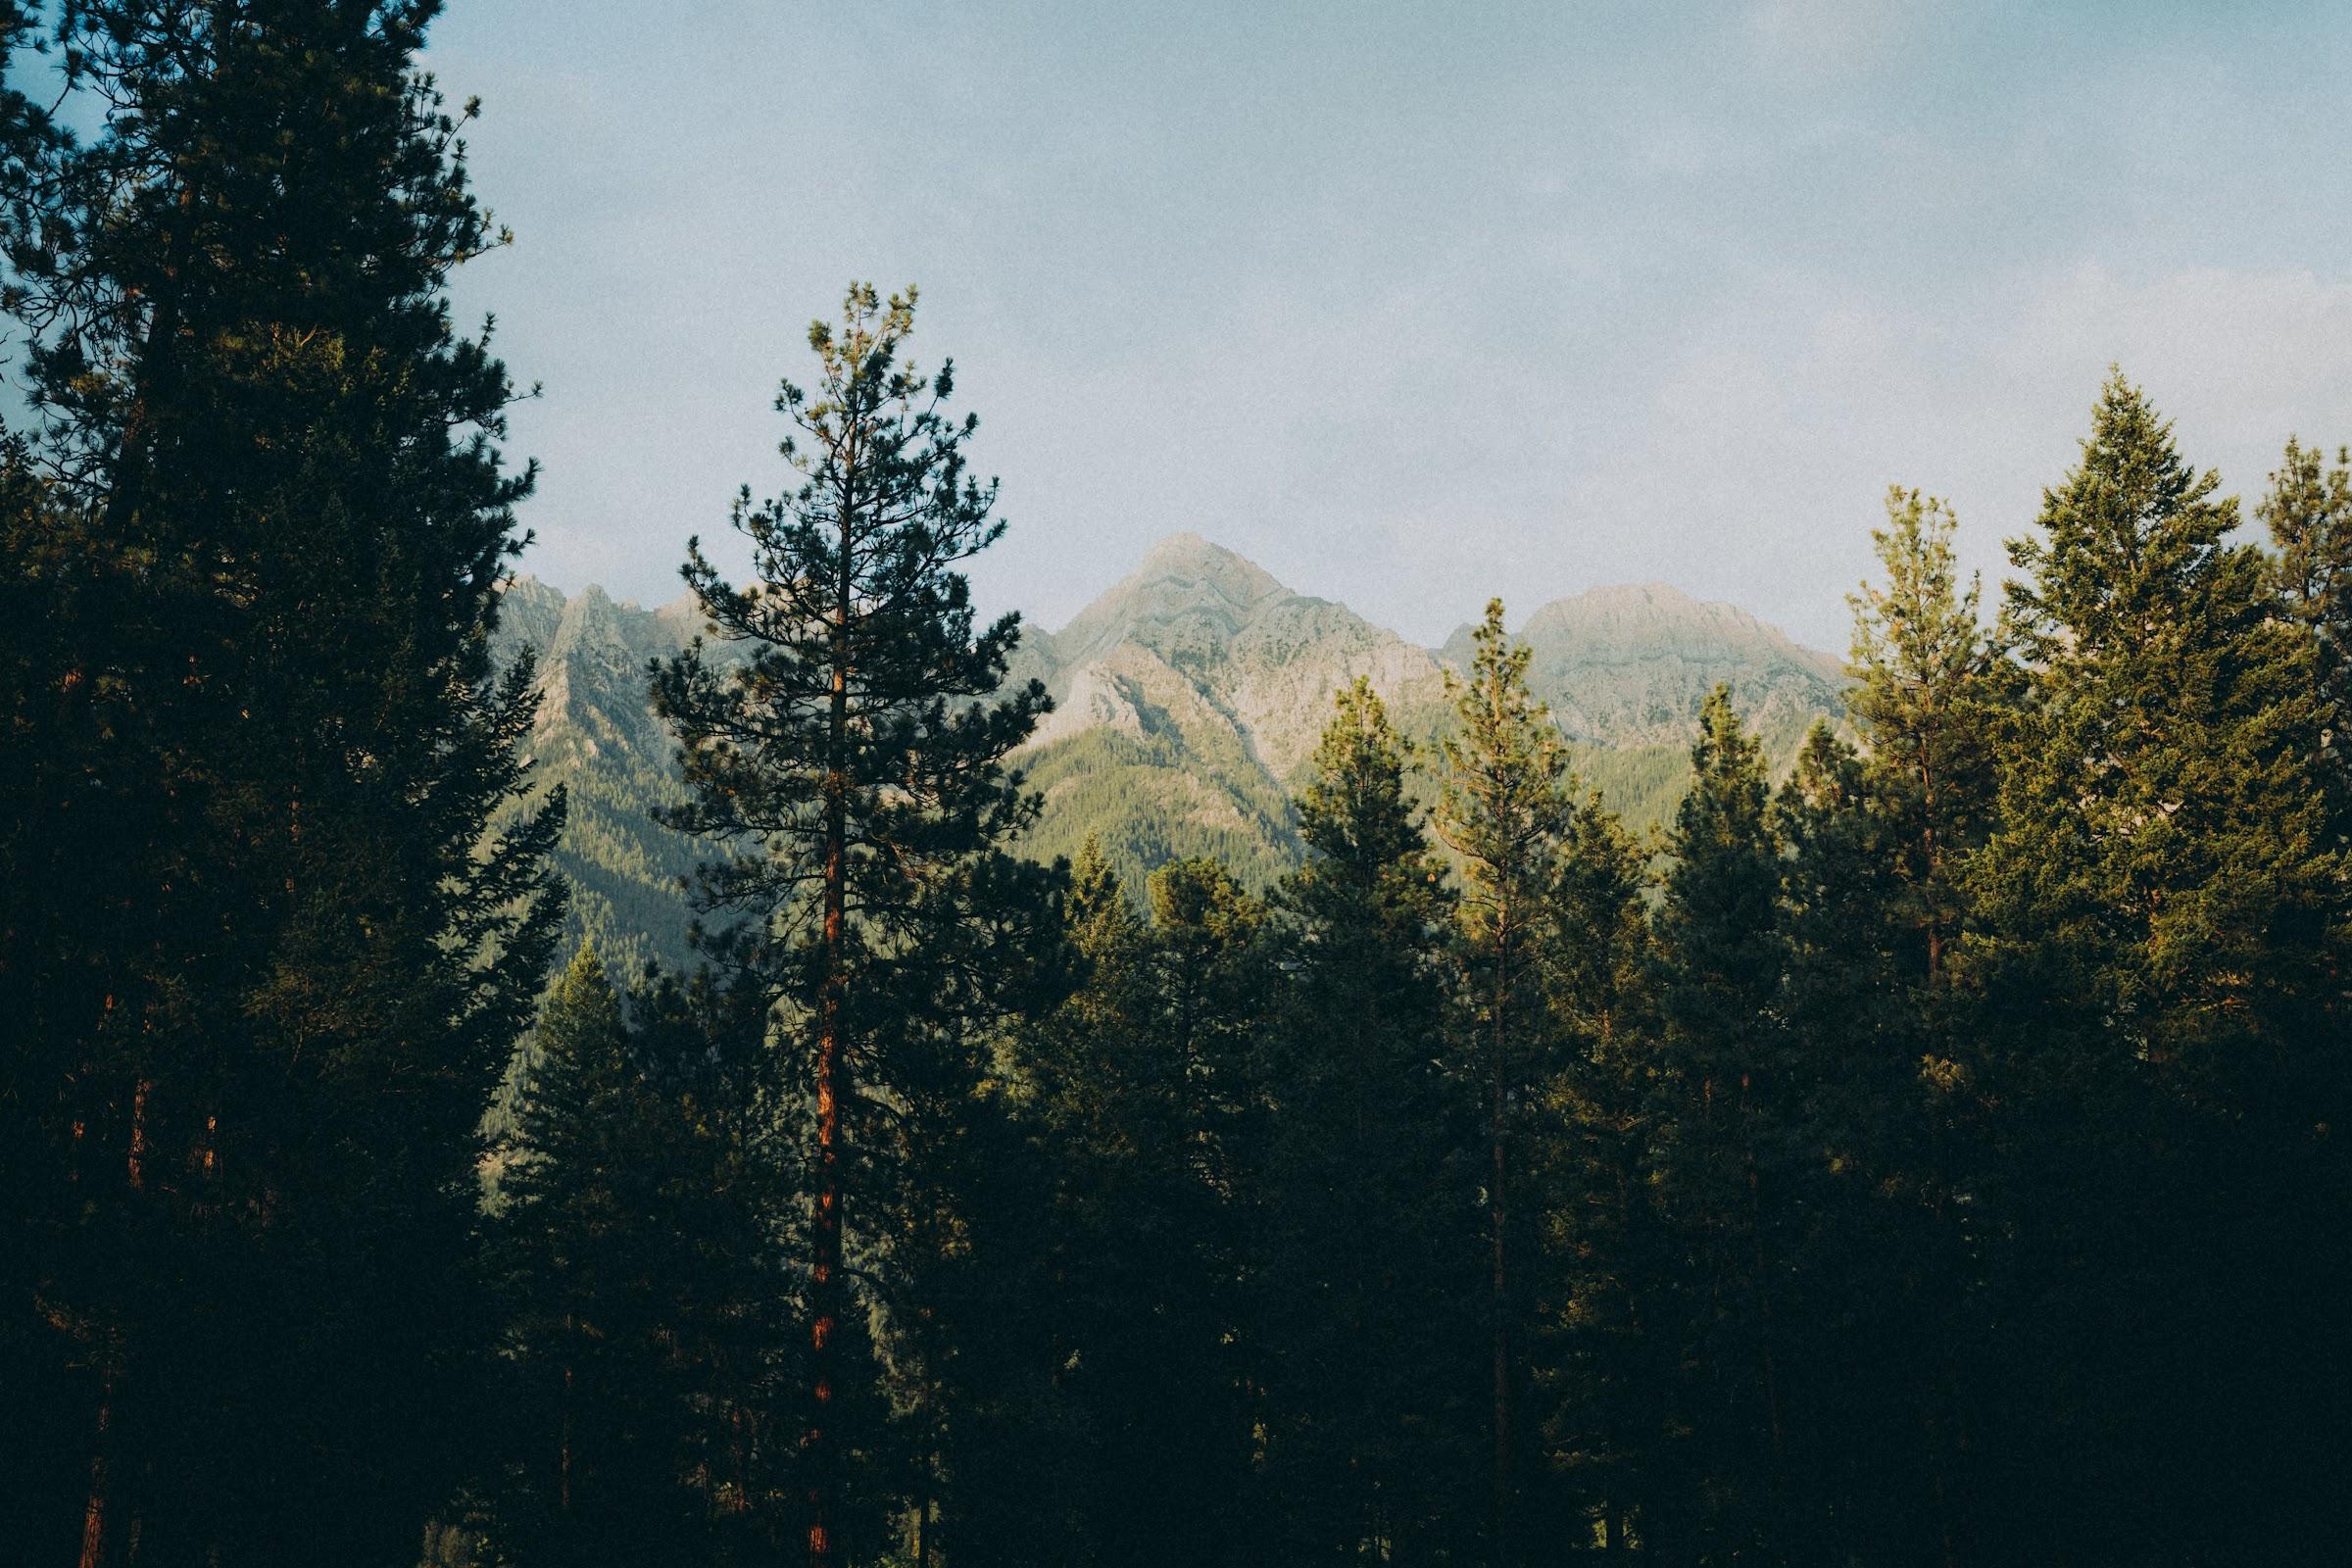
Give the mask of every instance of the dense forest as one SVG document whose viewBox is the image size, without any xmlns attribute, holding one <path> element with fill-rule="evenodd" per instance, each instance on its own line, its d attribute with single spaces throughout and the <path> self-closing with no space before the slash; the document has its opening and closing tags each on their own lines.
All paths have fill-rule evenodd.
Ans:
<svg viewBox="0 0 2352 1568">
<path fill-rule="evenodd" d="M 0 456 L 0 1559 L 37 1565 L 1104 1564 L 2219 1564 L 2329 1559 L 2352 1474 L 2352 1054 L 2351 458 L 2289 440 L 2250 517 L 2185 456 L 2143 390 L 2114 373 L 1989 604 L 1956 566 L 1950 508 L 1896 489 L 1855 610 L 1846 725 L 1817 724 L 1784 776 L 1726 689 L 1706 703 L 1671 821 L 1629 829 L 1592 789 L 1493 604 L 1424 741 L 1362 680 L 1339 688 L 1286 816 L 1296 868 L 1024 855 L 1040 803 L 1016 757 L 1051 706 L 1019 669 L 1020 621 L 977 616 L 962 568 L 1004 531 L 949 365 L 910 359 L 917 298 L 854 285 L 779 396 L 785 481 L 731 514 L 756 569 L 738 584 L 697 547 L 682 566 L 704 633 L 640 672 L 679 761 L 659 817 L 694 854 L 692 960 L 664 966 L 566 944 L 554 851 L 570 802 L 534 772 L 532 662 L 492 655 L 534 474 L 501 456 L 514 382 L 448 306 L 451 271 L 503 240 L 467 185 L 463 124 L 416 65 L 436 0 L 79 0 L 45 14 L 0 3 L 13 78 L 0 111 L 0 228 L 21 406 Z"/>
</svg>

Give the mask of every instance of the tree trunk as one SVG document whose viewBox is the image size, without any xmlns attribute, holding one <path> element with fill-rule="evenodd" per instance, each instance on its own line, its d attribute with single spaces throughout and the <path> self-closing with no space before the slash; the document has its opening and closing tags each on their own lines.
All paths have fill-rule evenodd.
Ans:
<svg viewBox="0 0 2352 1568">
<path fill-rule="evenodd" d="M 104 1568 L 107 1546 L 107 1528 L 110 1500 L 110 1462 L 111 1429 L 117 1380 L 116 1355 L 110 1350 L 108 1362 L 103 1372 L 90 1457 L 89 1478 L 78 1568 Z"/>
<path fill-rule="evenodd" d="M 808 1556 L 810 1568 L 831 1568 L 836 1559 L 832 1510 L 836 1486 L 837 1445 L 832 1431 L 834 1348 L 841 1311 L 842 1285 L 841 1143 L 841 1028 L 846 944 L 846 813 L 852 553 L 854 510 L 845 492 L 840 518 L 838 574 L 832 639 L 832 679 L 824 851 L 822 937 L 824 959 L 815 1069 L 817 1188 L 813 1242 L 811 1350 L 812 1409 L 806 1455 L 809 1470 Z"/>
<path fill-rule="evenodd" d="M 144 1170 L 148 1145 L 146 1132 L 147 1104 L 151 1084 L 147 1078 L 139 1077 L 134 1080 L 125 1172 L 128 1187 L 135 1192 L 144 1190 Z"/>
<path fill-rule="evenodd" d="M 1491 1303 L 1492 1317 L 1494 1460 L 1491 1562 L 1497 1568 L 1510 1562 L 1508 1536 L 1512 1447 L 1510 1426 L 1508 1315 L 1504 1181 L 1506 1165 L 1504 1121 L 1507 1108 L 1506 1023 L 1508 972 L 1508 914 L 1498 912 L 1491 1068 L 1490 1206 L 1492 1260 Z"/>
</svg>

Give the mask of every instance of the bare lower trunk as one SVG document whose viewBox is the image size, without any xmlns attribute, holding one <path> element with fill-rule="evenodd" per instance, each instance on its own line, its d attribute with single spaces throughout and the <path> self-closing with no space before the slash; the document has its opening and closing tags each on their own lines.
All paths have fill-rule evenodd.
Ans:
<svg viewBox="0 0 2352 1568">
<path fill-rule="evenodd" d="M 148 1148 L 146 1131 L 147 1105 L 151 1086 L 150 1081 L 142 1077 L 134 1081 L 125 1173 L 128 1186 L 133 1191 L 143 1191 L 145 1162 Z"/>
<path fill-rule="evenodd" d="M 103 1376 L 94 1428 L 78 1568 L 103 1568 L 107 1554 L 107 1533 L 111 1495 L 110 1490 L 111 1431 L 118 1374 L 111 1360 Z"/>
<path fill-rule="evenodd" d="M 808 1543 L 810 1568 L 830 1568 L 835 1559 L 831 1510 L 834 1491 L 833 1370 L 840 1310 L 842 1257 L 839 1186 L 838 995 L 836 986 L 828 983 L 822 1008 L 817 1056 L 817 1186 L 811 1304 L 811 1415 L 806 1449 L 810 1478 Z M 829 887 L 827 920 L 829 940 L 840 916 Z"/>
<path fill-rule="evenodd" d="M 1490 1205 L 1492 1261 L 1491 1300 L 1492 1314 L 1494 1463 L 1492 1509 L 1492 1563 L 1500 1568 L 1510 1561 L 1508 1531 L 1511 1485 L 1511 1453 L 1505 1182 L 1505 1117 L 1507 1109 L 1506 1024 L 1508 969 L 1507 924 L 1497 929 L 1497 960 L 1494 1007 L 1491 1075 L 1491 1183 Z"/>
<path fill-rule="evenodd" d="M 836 1548 L 832 1512 L 837 1485 L 838 1445 L 832 1431 L 835 1349 L 843 1294 L 842 1193 L 840 1176 L 843 988 L 845 979 L 847 839 L 851 582 L 854 509 L 845 495 L 841 513 L 835 616 L 832 632 L 832 672 L 823 881 L 824 972 L 820 999 L 815 1071 L 816 1126 L 816 1204 L 813 1239 L 811 1350 L 812 1407 L 806 1453 L 809 1476 L 808 1560 L 811 1568 L 834 1568 Z"/>
</svg>

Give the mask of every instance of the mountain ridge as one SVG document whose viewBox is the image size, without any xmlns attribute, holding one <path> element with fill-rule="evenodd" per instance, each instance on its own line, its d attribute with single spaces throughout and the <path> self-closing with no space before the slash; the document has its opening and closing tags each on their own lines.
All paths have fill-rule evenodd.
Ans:
<svg viewBox="0 0 2352 1568">
<path fill-rule="evenodd" d="M 1057 630 L 1024 627 L 1007 679 L 1043 681 L 1056 707 L 1015 758 L 1045 806 L 1022 850 L 1041 858 L 1072 854 L 1091 835 L 1132 882 L 1172 858 L 1214 854 L 1253 885 L 1269 885 L 1302 857 L 1290 808 L 1339 688 L 1365 676 L 1411 739 L 1432 743 L 1449 722 L 1446 677 L 1468 665 L 1468 625 L 1432 650 L 1329 600 L 1296 591 L 1239 553 L 1190 531 L 1167 536 Z M 509 586 L 499 638 L 502 662 L 527 644 L 540 651 L 540 704 L 533 738 L 541 782 L 567 786 L 574 815 L 558 858 L 575 889 L 574 928 L 621 963 L 686 961 L 688 913 L 678 884 L 703 852 L 653 820 L 654 808 L 681 799 L 671 741 L 652 711 L 643 687 L 646 662 L 681 649 L 703 626 L 690 597 L 648 608 L 589 586 L 570 596 L 525 574 Z M 1601 586 L 1545 601 L 1522 616 L 1512 636 L 1530 648 L 1530 683 L 1569 739 L 1580 774 L 1635 824 L 1663 821 L 1679 797 L 1700 702 L 1721 679 L 1781 761 L 1817 717 L 1842 720 L 1842 664 L 1740 608 L 1655 582 Z"/>
</svg>

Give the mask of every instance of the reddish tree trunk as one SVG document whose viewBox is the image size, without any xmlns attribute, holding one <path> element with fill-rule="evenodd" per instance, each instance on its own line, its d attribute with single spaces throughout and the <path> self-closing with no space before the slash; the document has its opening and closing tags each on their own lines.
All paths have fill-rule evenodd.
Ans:
<svg viewBox="0 0 2352 1568">
<path fill-rule="evenodd" d="M 823 884 L 824 969 L 815 1066 L 817 1171 L 813 1243 L 811 1350 L 812 1409 L 806 1452 L 810 1474 L 808 1543 L 809 1568 L 831 1568 L 836 1559 L 832 1511 L 837 1454 L 832 1426 L 834 1349 L 842 1299 L 842 1198 L 840 1169 L 842 1065 L 841 1016 L 846 934 L 846 799 L 848 780 L 851 579 L 854 510 L 846 494 L 841 510 L 839 577 L 835 610 Z"/>
<path fill-rule="evenodd" d="M 110 1433 L 116 1391 L 117 1373 L 111 1356 L 103 1374 L 90 1458 L 89 1478 L 78 1568 L 103 1568 L 106 1558 L 110 1491 Z"/>
<path fill-rule="evenodd" d="M 1492 1515 L 1492 1562 L 1498 1568 L 1510 1562 L 1508 1536 L 1511 1467 L 1507 1270 L 1506 1266 L 1505 1152 L 1505 1117 L 1507 1109 L 1506 1035 L 1508 960 L 1508 910 L 1498 912 L 1491 1071 L 1491 1192 L 1493 1411 L 1494 1443 Z"/>
</svg>

